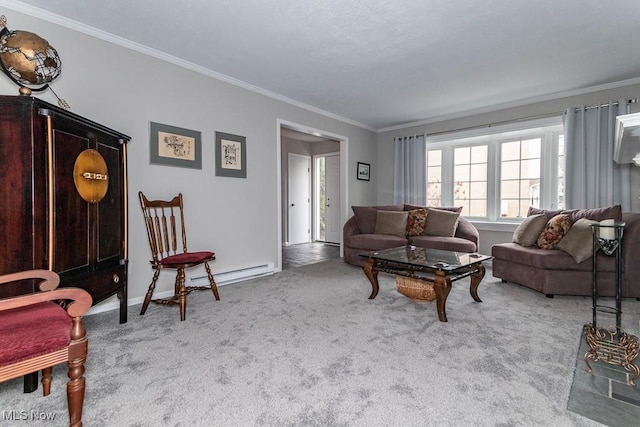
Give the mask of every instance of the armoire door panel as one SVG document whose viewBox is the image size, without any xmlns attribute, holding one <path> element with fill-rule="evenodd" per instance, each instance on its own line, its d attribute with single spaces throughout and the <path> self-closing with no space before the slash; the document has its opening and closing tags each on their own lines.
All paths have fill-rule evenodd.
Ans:
<svg viewBox="0 0 640 427">
<path fill-rule="evenodd" d="M 123 257 L 122 248 L 123 250 L 123 217 L 121 213 L 123 212 L 122 194 L 121 163 L 120 147 L 118 143 L 114 146 L 110 146 L 99 142 L 97 145 L 97 151 L 101 154 L 104 159 L 108 169 L 108 189 L 104 198 L 97 205 L 98 213 L 97 227 L 98 263 L 109 261 L 119 262 Z"/>
<path fill-rule="evenodd" d="M 16 108 L 10 104 L 0 103 L 0 195 L 2 202 L 0 217 L 0 236 L 2 236 L 2 249 L 0 253 L 0 272 L 14 272 L 39 267 L 35 259 L 35 241 L 39 238 L 31 232 L 33 220 L 34 199 L 32 195 L 33 178 L 33 148 L 31 144 L 27 144 L 18 148 L 12 141 L 21 141 L 24 137 L 29 135 L 29 127 L 22 124 L 28 108 Z M 12 293 L 5 293 L 7 284 L 0 289 L 0 297 L 12 295 Z"/>
<path fill-rule="evenodd" d="M 64 132 L 54 130 L 53 146 L 54 154 L 54 204 L 55 208 L 54 231 L 54 271 L 61 273 L 81 269 L 88 269 L 91 262 L 91 240 L 90 215 L 91 205 L 84 201 L 75 188 L 73 173 L 75 161 L 79 154 L 89 147 L 89 140 Z"/>
</svg>

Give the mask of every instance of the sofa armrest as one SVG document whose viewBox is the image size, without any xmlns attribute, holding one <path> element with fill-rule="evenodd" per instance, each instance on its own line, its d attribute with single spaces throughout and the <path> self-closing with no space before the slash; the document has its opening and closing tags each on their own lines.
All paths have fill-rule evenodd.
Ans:
<svg viewBox="0 0 640 427">
<path fill-rule="evenodd" d="M 355 216 L 351 216 L 345 223 L 343 227 L 343 241 L 346 246 L 349 240 L 350 236 L 361 234 L 358 226 L 356 220 Z"/>
<path fill-rule="evenodd" d="M 479 247 L 479 233 L 473 224 L 464 218 L 463 217 L 459 217 L 458 223 L 455 234 L 455 237 L 463 238 L 472 242 L 476 244 L 476 252 Z"/>
</svg>

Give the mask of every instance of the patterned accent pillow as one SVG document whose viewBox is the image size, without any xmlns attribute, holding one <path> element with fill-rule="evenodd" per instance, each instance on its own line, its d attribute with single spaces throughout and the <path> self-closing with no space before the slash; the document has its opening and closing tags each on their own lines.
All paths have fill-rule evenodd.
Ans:
<svg viewBox="0 0 640 427">
<path fill-rule="evenodd" d="M 423 234 L 427 219 L 427 209 L 415 209 L 413 210 L 409 210 L 407 219 L 406 234 L 408 236 L 419 236 Z"/>
<path fill-rule="evenodd" d="M 543 249 L 554 249 L 556 246 L 567 233 L 570 229 L 573 223 L 572 219 L 570 214 L 560 214 L 551 218 L 547 223 L 537 239 L 537 246 Z"/>
</svg>

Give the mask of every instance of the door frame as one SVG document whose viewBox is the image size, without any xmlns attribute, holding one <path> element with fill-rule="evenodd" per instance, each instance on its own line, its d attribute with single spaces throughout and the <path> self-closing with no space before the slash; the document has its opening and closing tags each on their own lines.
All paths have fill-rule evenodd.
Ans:
<svg viewBox="0 0 640 427">
<path fill-rule="evenodd" d="M 348 146 L 349 142 L 348 137 L 286 120 L 278 118 L 276 120 L 276 160 L 277 202 L 277 246 L 276 250 L 277 256 L 277 262 L 276 271 L 282 271 L 282 246 L 283 242 L 282 235 L 283 201 L 282 186 L 282 151 L 281 128 L 284 126 L 302 132 L 337 140 L 340 145 L 340 200 L 341 204 L 340 215 L 340 224 L 344 224 L 348 217 L 348 184 L 349 178 Z M 343 256 L 343 249 L 344 242 L 341 234 L 340 239 L 340 256 Z"/>
</svg>

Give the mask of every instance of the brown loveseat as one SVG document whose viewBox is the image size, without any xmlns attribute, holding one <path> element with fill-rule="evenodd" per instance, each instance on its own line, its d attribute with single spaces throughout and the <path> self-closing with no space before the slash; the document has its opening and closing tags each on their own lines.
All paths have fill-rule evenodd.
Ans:
<svg viewBox="0 0 640 427">
<path fill-rule="evenodd" d="M 523 285 L 551 297 L 555 294 L 562 295 L 591 296 L 592 290 L 593 251 L 591 227 L 587 220 L 596 221 L 612 219 L 626 223 L 623 231 L 621 256 L 622 254 L 621 297 L 640 297 L 640 252 L 637 245 L 640 240 L 640 213 L 622 212 L 619 205 L 612 207 L 588 210 L 546 211 L 530 209 L 528 219 L 541 214 L 547 222 L 557 215 L 566 214 L 571 218 L 571 227 L 554 249 L 543 249 L 538 246 L 539 240 L 530 245 L 524 245 L 514 242 L 497 244 L 492 247 L 493 262 L 492 267 L 492 275 L 505 281 Z M 603 296 L 615 296 L 615 256 L 607 256 L 600 249 L 597 253 L 598 281 L 598 295 Z M 582 235 L 579 240 L 572 238 L 577 235 L 579 224 L 582 224 Z M 514 240 L 518 231 L 524 231 L 519 228 L 514 235 Z M 570 235 L 575 227 L 575 234 Z"/>
<path fill-rule="evenodd" d="M 424 232 L 419 235 L 408 235 L 404 232 L 397 232 L 393 234 L 387 234 L 389 230 L 381 230 L 378 211 L 385 213 L 392 212 L 413 212 L 430 209 L 422 206 L 408 205 L 388 205 L 384 206 L 353 206 L 354 215 L 346 222 L 343 228 L 344 256 L 345 263 L 362 266 L 366 263 L 367 259 L 359 255 L 373 251 L 402 246 L 413 245 L 420 247 L 447 250 L 470 253 L 478 250 L 479 234 L 476 228 L 464 218 L 459 216 L 460 208 L 439 208 L 431 215 L 427 212 Z M 457 215 L 448 215 L 442 211 Z M 435 220 L 444 217 L 442 221 Z M 432 219 L 430 224 L 428 218 Z"/>
</svg>

